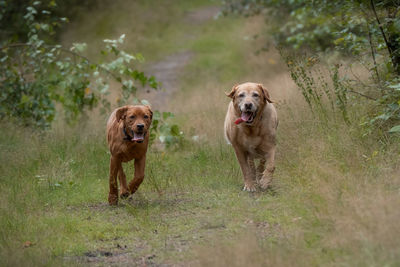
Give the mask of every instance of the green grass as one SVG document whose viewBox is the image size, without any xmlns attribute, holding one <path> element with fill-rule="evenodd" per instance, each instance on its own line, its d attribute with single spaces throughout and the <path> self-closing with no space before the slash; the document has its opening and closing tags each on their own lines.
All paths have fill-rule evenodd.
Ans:
<svg viewBox="0 0 400 267">
<path fill-rule="evenodd" d="M 349 153 L 352 148 L 337 142 L 338 137 L 359 140 L 359 136 L 345 135 L 343 127 L 327 132 L 314 122 L 289 125 L 282 122 L 277 170 L 272 192 L 250 194 L 241 191 L 242 181 L 238 166 L 231 148 L 223 143 L 186 144 L 178 149 L 164 152 L 149 151 L 146 180 L 132 200 L 122 201 L 118 207 L 109 207 L 107 203 L 107 180 L 109 155 L 102 134 L 84 134 L 78 129 L 63 133 L 56 130 L 43 134 L 37 134 L 5 124 L 1 133 L 1 257 L 2 265 L 24 265 L 85 264 L 85 253 L 107 251 L 115 256 L 123 253 L 136 260 L 155 254 L 153 261 L 160 263 L 189 262 L 198 258 L 202 264 L 232 264 L 230 257 L 240 262 L 240 242 L 252 247 L 242 253 L 257 253 L 254 264 L 305 265 L 337 264 L 351 265 L 355 259 L 361 265 L 397 264 L 398 257 L 392 250 L 399 248 L 391 243 L 388 233 L 397 236 L 399 228 L 390 220 L 398 218 L 397 208 L 399 184 L 395 165 L 386 163 L 385 155 L 397 156 L 394 148 L 367 160 Z M 373 155 L 377 146 L 368 148 L 357 147 L 357 154 Z M 289 140 L 284 131 L 297 129 L 298 140 Z M 377 237 L 370 229 L 380 224 L 382 235 Z M 133 164 L 125 164 L 127 176 L 132 178 Z M 370 216 L 380 212 L 383 205 L 387 211 L 378 217 Z M 204 253 L 209 254 L 209 249 L 217 253 L 205 259 Z M 31 241 L 34 246 L 23 248 L 25 241 Z M 353 235 L 352 230 L 360 231 L 362 238 Z M 339 219 L 349 220 L 342 225 Z M 106 256 L 99 256 L 101 260 L 107 260 Z M 300 261 L 293 261 L 294 254 Z M 265 252 L 268 258 L 260 257 Z M 310 141 L 309 135 L 316 137 Z M 339 243 L 336 238 L 344 239 Z M 346 144 L 352 141 L 342 140 Z"/>
<path fill-rule="evenodd" d="M 143 54 L 146 60 L 150 62 L 161 59 L 163 56 L 171 54 L 175 52 L 187 49 L 193 39 L 198 33 L 200 27 L 186 19 L 187 13 L 204 6 L 219 5 L 213 1 L 209 0 L 197 0 L 193 1 L 177 0 L 172 3 L 167 1 L 148 1 L 144 0 L 129 2 L 122 0 L 116 0 L 111 4 L 110 2 L 101 4 L 95 9 L 88 14 L 83 14 L 74 22 L 69 25 L 65 28 L 66 32 L 61 39 L 65 45 L 69 45 L 75 42 L 87 42 L 90 46 L 88 53 L 91 58 L 95 58 L 100 55 L 98 51 L 104 46 L 100 43 L 105 39 L 113 39 L 118 38 L 121 34 L 126 34 L 125 46 L 129 52 L 135 53 L 139 52 Z"/>
<path fill-rule="evenodd" d="M 215 4 L 211 1 L 177 1 L 168 5 L 161 1 L 139 1 L 129 6 L 123 1 L 117 1 L 106 10 L 99 10 L 81 21 L 85 26 L 67 35 L 84 36 L 93 43 L 112 34 L 118 34 L 132 26 L 133 39 L 128 43 L 130 49 L 141 52 L 153 61 L 181 50 L 191 51 L 194 57 L 181 74 L 181 90 L 170 102 L 170 109 L 176 113 L 175 121 L 180 124 L 188 140 L 180 146 L 162 151 L 152 146 L 148 154 L 145 180 L 132 199 L 121 201 L 118 207 L 110 207 L 107 202 L 109 153 L 105 141 L 105 118 L 101 117 L 80 124 L 74 128 L 65 126 L 60 121 L 52 130 L 42 133 L 3 122 L 0 131 L 0 266 L 23 266 L 86 265 L 90 262 L 96 265 L 118 265 L 167 264 L 221 266 L 395 266 L 400 264 L 399 192 L 400 188 L 399 141 L 394 139 L 380 144 L 374 136 L 365 136 L 356 122 L 362 111 L 359 105 L 351 109 L 352 125 L 347 126 L 338 119 L 326 122 L 313 117 L 294 88 L 284 88 L 281 79 L 270 85 L 271 94 L 276 99 L 282 89 L 290 91 L 285 103 L 278 104 L 280 121 L 278 138 L 277 168 L 272 188 L 269 192 L 247 193 L 241 191 L 243 181 L 233 150 L 223 139 L 222 127 L 228 99 L 224 94 L 236 83 L 249 80 L 268 82 L 278 71 L 285 71 L 281 64 L 272 67 L 252 53 L 260 42 L 244 40 L 243 36 L 258 32 L 262 21 L 231 17 L 196 25 L 183 23 L 185 11 Z M 133 162 L 123 165 L 128 179 L 133 177 Z M 276 52 L 270 50 L 264 58 L 276 58 Z M 191 135 L 200 135 L 200 142 L 190 141 Z M 136 27 L 126 19 L 133 16 Z M 106 24 L 113 19 L 117 19 L 115 24 Z M 32 245 L 23 246 L 29 240 Z"/>
<path fill-rule="evenodd" d="M 16 137 L 14 131 L 2 133 L 4 140 L 17 138 L 16 144 L 2 151 L 2 192 L 2 241 L 5 264 L 27 263 L 20 256 L 12 257 L 10 251 L 35 251 L 33 254 L 38 256 L 36 263 L 40 264 L 42 260 L 51 265 L 62 257 L 82 256 L 86 251 L 95 251 L 100 248 L 115 250 L 117 244 L 128 244 L 129 249 L 137 245 L 145 247 L 138 255 L 148 255 L 142 253 L 156 253 L 158 260 L 167 260 L 171 255 L 181 258 L 171 247 L 183 243 L 199 242 L 222 230 L 233 236 L 240 228 L 243 216 L 247 217 L 246 203 L 237 206 L 239 199 L 245 198 L 247 202 L 253 202 L 253 196 L 240 192 L 241 182 L 238 175 L 239 170 L 231 150 L 223 145 L 217 147 L 189 145 L 182 151 L 163 153 L 149 152 L 146 181 L 142 186 L 139 193 L 130 201 L 123 201 L 119 207 L 109 207 L 106 202 L 107 192 L 107 164 L 109 156 L 102 136 L 89 136 L 78 141 L 70 140 L 66 144 L 63 136 L 47 134 L 39 137 L 34 135 L 26 139 L 24 132 Z M 134 171 L 131 163 L 124 167 L 129 177 Z M 21 248 L 25 241 L 30 241 L 35 245 L 25 249 Z M 224 164 L 226 168 L 220 168 L 216 161 Z M 17 162 L 18 158 L 25 158 L 26 162 Z M 78 139 L 78 133 L 69 133 Z M 260 195 L 261 198 L 269 198 L 269 195 Z M 23 147 L 31 147 L 27 152 Z M 9 159 L 6 154 L 14 155 Z"/>
</svg>

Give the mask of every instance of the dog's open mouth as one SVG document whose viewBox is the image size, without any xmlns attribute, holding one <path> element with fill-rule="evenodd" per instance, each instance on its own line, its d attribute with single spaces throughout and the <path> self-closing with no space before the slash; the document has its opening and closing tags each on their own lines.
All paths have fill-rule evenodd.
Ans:
<svg viewBox="0 0 400 267">
<path fill-rule="evenodd" d="M 241 117 L 240 119 L 244 122 L 248 123 L 252 123 L 253 122 L 256 115 L 256 112 L 246 111 L 244 112 L 242 112 Z"/>
<path fill-rule="evenodd" d="M 134 136 L 133 135 L 132 141 L 134 141 L 138 143 L 142 143 L 144 140 L 146 133 L 144 132 L 133 132 Z"/>
</svg>

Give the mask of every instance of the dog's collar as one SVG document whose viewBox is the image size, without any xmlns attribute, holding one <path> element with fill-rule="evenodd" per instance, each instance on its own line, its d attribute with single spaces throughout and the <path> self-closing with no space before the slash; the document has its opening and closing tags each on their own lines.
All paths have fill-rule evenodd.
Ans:
<svg viewBox="0 0 400 267">
<path fill-rule="evenodd" d="M 123 128 L 124 137 L 123 140 L 128 141 L 132 141 L 133 137 L 130 136 L 127 132 L 125 126 Z"/>
</svg>

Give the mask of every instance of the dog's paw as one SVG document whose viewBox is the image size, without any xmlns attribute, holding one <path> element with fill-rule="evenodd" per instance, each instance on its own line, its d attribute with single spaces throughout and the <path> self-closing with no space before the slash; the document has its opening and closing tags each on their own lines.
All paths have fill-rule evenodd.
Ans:
<svg viewBox="0 0 400 267">
<path fill-rule="evenodd" d="M 130 195 L 131 194 L 127 191 L 121 191 L 120 193 L 120 197 L 121 199 L 125 199 L 129 197 Z"/>
<path fill-rule="evenodd" d="M 119 196 L 110 194 L 108 198 L 109 205 L 113 206 L 118 204 L 118 197 Z"/>
<path fill-rule="evenodd" d="M 245 184 L 243 188 L 243 191 L 251 192 L 255 192 L 256 190 L 256 186 L 253 184 Z"/>
<path fill-rule="evenodd" d="M 263 178 L 258 182 L 260 186 L 263 190 L 269 189 L 267 188 L 270 186 L 272 179 L 270 178 Z"/>
</svg>

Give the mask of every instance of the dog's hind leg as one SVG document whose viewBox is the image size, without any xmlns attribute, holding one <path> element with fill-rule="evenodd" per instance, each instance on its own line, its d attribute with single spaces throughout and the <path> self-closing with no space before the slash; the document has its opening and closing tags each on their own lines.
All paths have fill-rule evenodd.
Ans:
<svg viewBox="0 0 400 267">
<path fill-rule="evenodd" d="M 139 159 L 135 159 L 135 164 L 134 162 L 135 170 L 134 178 L 129 184 L 129 190 L 131 194 L 135 193 L 138 188 L 142 182 L 144 178 L 145 164 L 146 158 L 145 156 Z"/>
<path fill-rule="evenodd" d="M 256 179 L 258 183 L 261 179 L 263 175 L 264 169 L 265 171 L 265 166 L 266 160 L 265 158 L 261 158 L 259 163 L 257 167 L 256 175 Z"/>
<path fill-rule="evenodd" d="M 269 151 L 266 156 L 266 162 L 267 164 L 262 176 L 261 181 L 260 179 L 259 183 L 262 189 L 267 189 L 271 182 L 273 177 L 273 175 L 275 168 L 275 164 L 274 160 L 275 156 L 275 146 L 269 150 Z"/>
<path fill-rule="evenodd" d="M 123 198 L 127 198 L 129 195 L 129 193 L 127 185 L 126 176 L 123 170 L 122 163 L 118 171 L 118 176 L 120 187 L 120 197 Z"/>
</svg>

